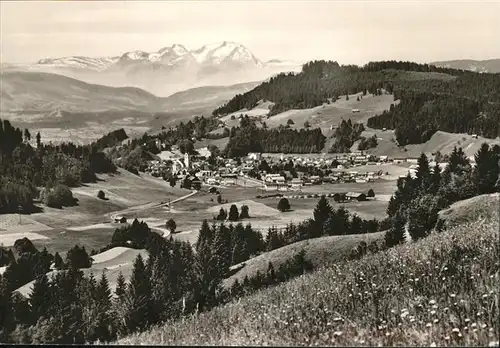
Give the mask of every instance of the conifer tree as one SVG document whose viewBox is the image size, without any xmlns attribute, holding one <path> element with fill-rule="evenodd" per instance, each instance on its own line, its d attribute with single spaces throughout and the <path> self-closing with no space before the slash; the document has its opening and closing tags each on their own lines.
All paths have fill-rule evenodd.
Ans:
<svg viewBox="0 0 500 348">
<path fill-rule="evenodd" d="M 124 296 L 126 291 L 126 287 L 127 287 L 125 279 L 121 271 L 120 271 L 118 276 L 117 279 L 117 283 L 115 291 L 115 293 L 118 299 L 123 299 Z"/>
<path fill-rule="evenodd" d="M 474 169 L 474 176 L 478 191 L 479 194 L 483 194 L 490 193 L 495 191 L 495 184 L 498 179 L 499 171 L 498 158 L 492 148 L 491 152 L 488 143 L 483 143 L 478 151 L 475 155 L 475 159 L 476 165 Z"/>
<path fill-rule="evenodd" d="M 232 204 L 229 211 L 228 218 L 229 221 L 237 221 L 239 218 L 239 214 L 237 206 L 234 204 Z"/>
<path fill-rule="evenodd" d="M 429 184 L 430 170 L 429 163 L 427 157 L 423 152 L 419 157 L 418 162 L 418 168 L 416 174 L 416 181 L 417 185 L 418 185 L 425 190 L 427 189 Z"/>
<path fill-rule="evenodd" d="M 36 324 L 36 320 L 41 317 L 48 314 L 49 310 L 52 305 L 52 301 L 51 292 L 48 279 L 45 274 L 38 276 L 35 280 L 31 293 L 29 297 L 29 303 L 31 308 L 32 316 Z"/>
<path fill-rule="evenodd" d="M 333 210 L 329 202 L 324 195 L 323 195 L 318 202 L 313 212 L 313 215 L 316 226 L 317 234 L 319 236 L 323 234 L 323 228 L 324 224 L 332 214 Z"/>
<path fill-rule="evenodd" d="M 156 322 L 156 318 L 152 317 L 153 312 L 152 307 L 152 293 L 150 283 L 146 273 L 146 268 L 142 256 L 139 254 L 135 260 L 131 277 L 130 282 L 128 285 L 125 296 L 125 310 L 124 319 L 127 332 L 134 332 L 144 330 L 147 326 Z"/>
<path fill-rule="evenodd" d="M 399 244 L 404 243 L 405 239 L 405 228 L 406 222 L 399 210 L 392 219 L 392 225 L 390 229 L 385 233 L 385 241 L 386 247 L 392 247 Z"/>
</svg>

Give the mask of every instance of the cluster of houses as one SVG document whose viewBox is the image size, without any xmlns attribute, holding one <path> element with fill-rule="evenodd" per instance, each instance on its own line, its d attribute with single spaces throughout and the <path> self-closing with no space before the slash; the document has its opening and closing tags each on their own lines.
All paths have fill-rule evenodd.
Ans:
<svg viewBox="0 0 500 348">
<path fill-rule="evenodd" d="M 266 191 L 300 191 L 304 186 L 319 185 L 325 183 L 366 183 L 375 181 L 383 176 L 384 172 L 377 167 L 385 163 L 410 163 L 408 171 L 411 175 L 415 175 L 418 165 L 418 158 L 392 158 L 385 156 L 366 155 L 362 151 L 349 153 L 330 155 L 326 158 L 320 155 L 316 156 L 291 155 L 271 156 L 264 157 L 261 153 L 249 153 L 245 158 L 235 159 L 218 158 L 219 165 L 215 168 L 207 163 L 207 150 L 200 149 L 200 156 L 193 157 L 187 154 L 172 156 L 165 160 L 159 160 L 151 161 L 147 170 L 152 176 L 165 177 L 164 173 L 168 172 L 179 180 L 184 180 L 186 177 L 197 186 L 204 184 L 212 186 L 230 186 L 238 184 L 238 178 L 241 177 L 258 181 Z M 264 159 L 269 166 L 278 165 L 282 166 L 292 162 L 296 171 L 283 170 L 278 174 L 259 170 L 259 166 Z M 374 166 L 372 170 L 357 171 L 355 168 L 362 165 Z M 302 172 L 299 167 L 313 169 Z M 447 164 L 440 163 L 442 171 Z M 429 166 L 433 167 L 435 163 L 431 162 Z M 257 176 L 261 180 L 255 180 Z"/>
</svg>

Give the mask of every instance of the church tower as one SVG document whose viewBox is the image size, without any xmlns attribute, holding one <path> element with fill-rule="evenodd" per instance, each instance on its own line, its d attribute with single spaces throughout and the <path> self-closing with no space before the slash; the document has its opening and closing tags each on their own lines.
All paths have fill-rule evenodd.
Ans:
<svg viewBox="0 0 500 348">
<path fill-rule="evenodd" d="M 185 153 L 184 156 L 184 161 L 186 168 L 186 169 L 190 169 L 190 157 L 188 153 Z"/>
</svg>

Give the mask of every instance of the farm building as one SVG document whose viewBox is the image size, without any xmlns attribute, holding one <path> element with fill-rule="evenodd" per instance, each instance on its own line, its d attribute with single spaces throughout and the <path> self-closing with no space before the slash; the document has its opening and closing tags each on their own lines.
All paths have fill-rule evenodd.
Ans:
<svg viewBox="0 0 500 348">
<path fill-rule="evenodd" d="M 346 199 L 349 200 L 366 201 L 366 194 L 357 192 L 348 192 L 346 195 Z"/>
<path fill-rule="evenodd" d="M 123 216 L 118 215 L 118 216 L 115 217 L 114 220 L 115 223 L 125 223 L 127 222 L 127 218 Z"/>
</svg>

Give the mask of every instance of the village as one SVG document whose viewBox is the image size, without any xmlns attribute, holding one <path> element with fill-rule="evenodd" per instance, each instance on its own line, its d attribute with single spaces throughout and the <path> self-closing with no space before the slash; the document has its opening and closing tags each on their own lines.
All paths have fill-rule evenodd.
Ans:
<svg viewBox="0 0 500 348">
<path fill-rule="evenodd" d="M 217 156 L 215 161 L 209 163 L 210 151 L 206 148 L 198 148 L 197 155 L 181 154 L 174 146 L 171 151 L 163 151 L 156 160 L 151 161 L 146 172 L 156 177 L 161 177 L 170 182 L 181 182 L 181 187 L 199 189 L 203 186 L 210 186 L 209 192 L 216 192 L 218 188 L 237 185 L 258 187 L 264 191 L 293 192 L 300 192 L 310 186 L 326 184 L 355 183 L 361 184 L 375 182 L 381 180 L 392 180 L 409 175 L 414 176 L 418 167 L 418 158 L 392 158 L 388 156 L 376 156 L 367 154 L 362 151 L 338 154 L 309 154 L 305 155 L 293 154 L 273 154 L 249 153 L 246 157 L 234 159 Z M 442 171 L 446 166 L 445 162 L 439 162 Z M 437 163 L 431 159 L 430 163 L 431 169 Z M 391 168 L 398 168 L 397 173 L 391 173 Z"/>
</svg>

